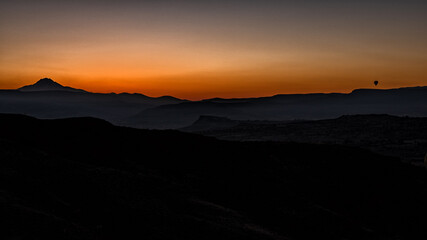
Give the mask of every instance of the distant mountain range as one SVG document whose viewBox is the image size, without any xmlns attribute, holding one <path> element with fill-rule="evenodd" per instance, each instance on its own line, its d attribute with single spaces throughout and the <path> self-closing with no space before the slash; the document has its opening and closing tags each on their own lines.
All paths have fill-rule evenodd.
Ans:
<svg viewBox="0 0 427 240">
<path fill-rule="evenodd" d="M 187 101 L 168 96 L 154 98 L 139 94 L 120 93 L 120 94 L 111 93 L 107 94 L 99 93 L 93 93 L 78 89 L 63 86 L 50 79 L 45 78 L 32 85 L 25 86 L 16 90 L 0 90 L 0 112 L 5 113 L 11 113 L 24 114 L 40 118 L 54 119 L 55 118 L 80 117 L 95 117 L 107 120 L 113 123 L 117 123 L 126 117 L 131 116 L 145 109 L 161 105 L 181 103 Z"/>
<path fill-rule="evenodd" d="M 0 90 L 0 112 L 24 114 L 40 118 L 95 117 L 104 119 L 114 124 L 141 128 L 164 129 L 172 129 L 185 127 L 193 123 L 202 115 L 209 115 L 232 118 L 238 120 L 262 120 L 277 121 L 303 119 L 324 119 L 353 114 L 388 114 L 400 116 L 427 116 L 427 87 L 414 87 L 384 90 L 368 89 L 358 89 L 348 94 L 339 93 L 321 94 L 288 94 L 257 98 L 227 99 L 216 98 L 199 101 L 190 101 L 167 96 L 154 98 L 139 94 L 120 93 L 116 94 L 91 93 L 84 90 L 64 86 L 45 77 L 32 85 L 25 86 L 16 90 Z"/>
<path fill-rule="evenodd" d="M 294 94 L 278 95 L 270 97 L 238 99 L 212 99 L 194 102 L 187 102 L 170 105 L 164 105 L 144 110 L 128 119 L 124 123 L 124 125 L 145 128 L 180 128 L 185 127 L 196 121 L 202 115 L 209 115 L 221 117 L 225 117 L 237 120 L 264 120 L 277 121 L 301 119 L 309 120 L 335 118 L 343 115 L 364 114 L 387 114 L 401 116 L 412 116 L 427 117 L 427 87 L 409 87 L 404 88 L 384 90 L 366 89 L 358 89 L 348 94 L 339 93 L 321 94 Z"/>
</svg>

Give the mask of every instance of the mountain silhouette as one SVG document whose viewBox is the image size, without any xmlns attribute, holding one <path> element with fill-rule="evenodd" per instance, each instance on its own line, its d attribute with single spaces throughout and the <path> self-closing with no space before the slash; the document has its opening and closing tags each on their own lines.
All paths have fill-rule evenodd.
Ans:
<svg viewBox="0 0 427 240">
<path fill-rule="evenodd" d="M 236 120 L 250 120 L 291 121 L 297 119 L 315 120 L 320 119 L 336 118 L 343 115 L 366 114 L 385 114 L 401 116 L 427 117 L 427 87 L 413 87 L 381 90 L 377 89 L 357 89 L 347 94 L 339 93 L 321 94 L 284 94 L 268 97 L 233 99 L 226 99 L 216 98 L 199 101 L 189 101 L 168 96 L 158 97 L 149 97 L 142 94 L 116 93 L 94 93 L 79 89 L 63 86 L 49 78 L 44 78 L 32 85 L 25 86 L 16 90 L 0 90 L 0 112 L 7 113 L 24 114 L 40 118 L 94 117 L 103 119 L 118 125 L 141 128 L 160 129 L 179 129 L 190 125 L 202 115 L 225 117 Z"/>
<path fill-rule="evenodd" d="M 16 90 L 0 90 L 0 112 L 5 113 L 25 114 L 36 117 L 49 119 L 56 118 L 79 117 L 97 117 L 115 123 L 120 121 L 124 118 L 134 115 L 142 110 L 165 104 L 171 104 L 184 102 L 187 100 L 182 100 L 174 97 L 166 96 L 155 98 L 149 97 L 142 94 L 138 94 L 122 93 L 118 94 L 112 93 L 105 94 L 88 92 L 84 90 L 69 87 L 65 87 L 51 79 L 44 78 L 32 85 L 25 86 Z"/>
<path fill-rule="evenodd" d="M 49 78 L 43 78 L 38 81 L 34 84 L 25 86 L 18 89 L 20 91 L 59 91 L 78 92 L 86 92 L 85 90 L 62 86 L 62 85 L 56 82 Z"/>
<path fill-rule="evenodd" d="M 142 128 L 182 128 L 188 126 L 197 120 L 201 115 L 207 115 L 230 118 L 237 120 L 256 120 L 285 121 L 299 119 L 315 120 L 320 119 L 336 118 L 343 115 L 366 114 L 385 114 L 401 116 L 427 117 L 427 87 L 409 87 L 405 88 L 380 90 L 374 89 L 357 89 L 348 94 L 337 93 L 323 94 L 286 94 L 269 97 L 237 99 L 211 99 L 194 102 L 188 102 L 170 105 L 164 105 L 153 108 L 146 109 L 135 115 L 123 121 L 122 125 L 132 126 Z"/>
</svg>

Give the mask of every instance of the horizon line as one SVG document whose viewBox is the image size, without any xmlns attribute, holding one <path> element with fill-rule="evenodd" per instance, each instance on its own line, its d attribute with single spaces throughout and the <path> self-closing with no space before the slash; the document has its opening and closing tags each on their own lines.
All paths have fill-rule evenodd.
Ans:
<svg viewBox="0 0 427 240">
<path fill-rule="evenodd" d="M 78 90 L 84 90 L 80 93 L 104 94 L 135 94 L 140 95 L 151 98 L 159 98 L 170 97 L 182 100 L 195 102 L 199 101 L 203 101 L 215 99 L 233 100 L 256 99 L 287 95 L 301 95 L 324 94 L 350 94 L 357 90 L 378 90 L 382 91 L 387 90 L 395 90 L 407 88 L 420 88 L 427 87 L 427 85 L 422 85 L 406 86 L 391 88 L 354 88 L 353 90 L 346 92 L 315 92 L 303 93 L 299 92 L 295 93 L 279 93 L 271 95 L 260 96 L 246 97 L 229 97 L 231 98 L 223 97 L 219 97 L 203 98 L 194 100 L 190 100 L 185 98 L 176 97 L 172 95 L 150 96 L 140 92 L 113 92 L 115 91 L 109 92 L 94 92 L 88 91 L 82 88 L 76 88 L 69 86 L 65 86 L 60 83 L 49 78 L 47 78 L 60 85 L 65 88 L 70 88 Z M 23 87 L 36 85 L 35 84 L 42 79 L 39 79 L 36 83 L 27 85 L 14 89 L 0 89 L 1 90 L 9 90 L 14 91 L 12 90 L 23 92 L 67 92 L 65 89 L 64 91 L 58 90 L 52 90 L 30 91 L 20 91 L 19 89 Z M 41 78 L 44 79 L 46 78 Z"/>
</svg>

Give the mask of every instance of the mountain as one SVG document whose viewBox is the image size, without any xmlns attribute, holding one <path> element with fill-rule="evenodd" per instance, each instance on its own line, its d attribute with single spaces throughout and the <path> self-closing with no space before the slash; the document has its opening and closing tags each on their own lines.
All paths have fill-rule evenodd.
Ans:
<svg viewBox="0 0 427 240">
<path fill-rule="evenodd" d="M 109 121 L 115 123 L 124 118 L 134 115 L 142 110 L 166 104 L 170 104 L 181 103 L 187 101 L 168 96 L 154 98 L 139 94 L 120 93 L 120 94 L 111 93 L 107 94 L 97 93 L 93 93 L 82 90 L 69 87 L 64 87 L 50 79 L 40 79 L 36 84 L 23 87 L 16 90 L 0 90 L 0 112 L 5 113 L 25 114 L 36 117 L 53 119 L 54 118 L 79 117 L 95 117 L 104 119 Z"/>
<path fill-rule="evenodd" d="M 405 164 L 395 158 L 382 156 L 359 148 L 326 145 L 262 142 L 232 142 L 175 131 L 146 130 L 115 126 L 103 120 L 91 118 L 78 118 L 55 120 L 42 120 L 20 115 L 0 114 L 0 239 L 199 239 L 295 239 L 426 239 L 427 191 L 427 175 L 425 169 Z"/>
<path fill-rule="evenodd" d="M 171 105 L 164 105 L 152 108 L 146 109 L 135 115 L 124 120 L 121 124 L 131 126 L 143 128 L 180 128 L 188 126 L 194 122 L 202 115 L 209 115 L 229 118 L 239 120 L 260 120 L 279 121 L 301 119 L 313 120 L 318 119 L 336 118 L 343 115 L 366 114 L 386 114 L 400 116 L 427 117 L 427 87 L 410 87 L 405 88 L 381 90 L 369 89 L 358 89 L 348 94 L 337 93 L 323 94 L 292 94 L 278 95 L 270 97 L 238 99 L 211 99 L 194 102 L 187 102 Z"/>
<path fill-rule="evenodd" d="M 268 141 L 291 142 L 326 144 L 337 144 L 365 148 L 382 154 L 401 158 L 403 160 L 418 165 L 424 165 L 424 156 L 426 155 L 427 143 L 427 117 L 401 117 L 386 115 L 346 115 L 335 119 L 331 119 L 311 121 L 241 121 L 209 116 L 202 116 L 196 122 L 189 126 L 181 129 L 182 131 L 191 132 L 214 137 L 224 140 L 241 141 Z"/>
<path fill-rule="evenodd" d="M 35 83 L 36 84 L 24 86 L 18 89 L 20 91 L 59 91 L 78 92 L 86 92 L 85 90 L 72 88 L 70 87 L 65 87 L 49 78 L 45 78 L 41 79 Z"/>
<path fill-rule="evenodd" d="M 427 87 L 415 87 L 383 90 L 373 89 L 358 89 L 348 94 L 337 93 L 323 94 L 286 94 L 269 97 L 233 99 L 226 99 L 216 98 L 199 101 L 189 101 L 167 96 L 154 98 L 139 94 L 120 93 L 116 94 L 91 93 L 84 90 L 66 87 L 45 77 L 32 85 L 25 86 L 16 90 L 0 90 L 0 113 L 7 113 L 24 114 L 36 117 L 49 119 L 73 117 L 93 117 L 100 118 L 119 125 L 141 128 L 160 129 L 176 129 L 188 126 L 194 122 L 201 116 L 216 116 L 239 120 L 291 121 L 297 119 L 312 120 L 334 118 L 344 115 L 365 114 L 387 114 L 401 116 L 427 117 Z"/>
</svg>

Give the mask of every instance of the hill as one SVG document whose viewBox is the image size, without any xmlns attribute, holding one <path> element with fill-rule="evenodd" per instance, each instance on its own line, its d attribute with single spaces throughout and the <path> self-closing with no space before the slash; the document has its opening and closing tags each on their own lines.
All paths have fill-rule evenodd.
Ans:
<svg viewBox="0 0 427 240">
<path fill-rule="evenodd" d="M 425 170 L 402 163 L 397 159 L 383 156 L 358 148 L 313 144 L 221 141 L 213 138 L 173 131 L 144 130 L 113 126 L 106 121 L 90 118 L 80 118 L 53 120 L 39 120 L 28 116 L 0 114 L 0 222 L 2 239 L 315 239 L 423 239 L 427 238 L 426 221 L 427 178 Z"/>
<path fill-rule="evenodd" d="M 427 87 L 415 87 L 383 90 L 375 89 L 358 89 L 348 94 L 337 93 L 323 94 L 287 94 L 257 98 L 227 99 L 216 98 L 199 101 L 189 101 L 167 96 L 154 98 L 139 94 L 120 93 L 116 94 L 91 93 L 84 90 L 63 86 L 49 78 L 44 78 L 32 85 L 25 86 L 16 90 L 0 90 L 0 113 L 23 114 L 40 118 L 49 119 L 73 117 L 94 117 L 103 119 L 118 125 L 141 128 L 158 129 L 176 129 L 185 127 L 191 124 L 203 115 L 224 117 L 238 120 L 289 121 L 300 119 L 312 120 L 334 118 L 344 115 L 365 114 L 387 114 L 399 116 L 427 117 Z"/>
<path fill-rule="evenodd" d="M 95 117 L 104 119 L 109 121 L 115 123 L 124 118 L 135 114 L 144 109 L 166 104 L 172 104 L 184 102 L 183 100 L 167 96 L 157 98 L 153 98 L 140 94 L 135 94 L 123 93 L 117 94 L 113 93 L 107 94 L 88 92 L 80 89 L 76 89 L 69 87 L 64 87 L 50 79 L 42 79 L 33 85 L 25 86 L 16 90 L 0 90 L 0 112 L 5 113 L 24 114 L 40 118 L 54 119 L 55 118 L 78 117 Z"/>
<path fill-rule="evenodd" d="M 385 90 L 363 89 L 355 90 L 348 94 L 333 93 L 329 94 L 298 94 L 278 95 L 270 97 L 239 99 L 213 99 L 195 102 L 188 102 L 171 105 L 165 105 L 147 109 L 125 120 L 122 124 L 125 125 L 143 128 L 180 128 L 185 127 L 193 123 L 202 115 L 207 115 L 223 117 L 239 120 L 260 120 L 279 121 L 301 119 L 312 120 L 321 119 L 336 118 L 344 115 L 367 114 L 386 114 L 400 116 L 427 117 L 427 87 L 412 87 L 410 88 L 391 89 Z"/>
</svg>

